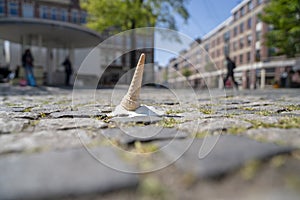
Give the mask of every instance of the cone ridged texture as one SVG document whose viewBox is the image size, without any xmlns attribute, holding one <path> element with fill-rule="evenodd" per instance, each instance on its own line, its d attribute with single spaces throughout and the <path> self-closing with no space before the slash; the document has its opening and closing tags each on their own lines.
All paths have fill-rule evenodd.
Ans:
<svg viewBox="0 0 300 200">
<path fill-rule="evenodd" d="M 133 111 L 137 109 L 140 105 L 139 99 L 140 93 L 140 89 L 142 85 L 143 72 L 144 70 L 145 54 L 141 54 L 132 80 L 127 93 L 123 98 L 121 102 L 121 106 L 127 110 L 129 111 Z"/>
</svg>

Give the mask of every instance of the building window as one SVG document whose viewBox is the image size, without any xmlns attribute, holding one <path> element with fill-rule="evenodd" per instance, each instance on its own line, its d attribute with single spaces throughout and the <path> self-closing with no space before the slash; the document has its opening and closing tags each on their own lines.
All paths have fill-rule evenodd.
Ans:
<svg viewBox="0 0 300 200">
<path fill-rule="evenodd" d="M 244 25 L 243 21 L 240 25 L 240 33 L 243 33 L 244 31 Z"/>
<path fill-rule="evenodd" d="M 33 5 L 29 3 L 23 3 L 23 17 L 29 18 L 33 18 L 34 16 L 34 12 Z"/>
<path fill-rule="evenodd" d="M 215 40 L 212 40 L 211 47 L 214 48 L 215 44 Z"/>
<path fill-rule="evenodd" d="M 274 56 L 276 53 L 276 49 L 273 47 L 269 48 L 268 49 L 268 54 L 269 58 L 270 56 Z"/>
<path fill-rule="evenodd" d="M 250 29 L 252 28 L 252 18 L 249 18 L 247 21 L 247 28 Z"/>
<path fill-rule="evenodd" d="M 73 10 L 72 13 L 72 22 L 74 23 L 78 23 L 78 11 L 77 10 Z"/>
<path fill-rule="evenodd" d="M 216 57 L 215 56 L 215 52 L 212 52 L 211 55 L 212 58 Z"/>
<path fill-rule="evenodd" d="M 51 18 L 52 20 L 56 20 L 57 18 L 57 9 L 56 8 L 52 8 L 51 11 Z"/>
<path fill-rule="evenodd" d="M 257 24 L 261 22 L 260 17 L 259 19 L 259 15 L 261 15 L 261 13 L 258 13 L 256 16 L 256 22 Z"/>
<path fill-rule="evenodd" d="M 4 15 L 5 13 L 5 7 L 4 0 L 0 0 L 0 15 Z"/>
<path fill-rule="evenodd" d="M 244 46 L 244 39 L 242 38 L 240 38 L 239 44 L 241 45 L 239 45 L 240 47 L 241 50 Z"/>
<path fill-rule="evenodd" d="M 260 49 L 256 50 L 256 57 L 255 55 L 256 61 L 260 61 L 260 50 L 258 50 Z"/>
<path fill-rule="evenodd" d="M 251 59 L 251 52 L 247 52 L 247 63 L 250 63 Z"/>
<path fill-rule="evenodd" d="M 220 55 L 220 50 L 218 48 L 217 53 L 217 57 L 221 56 Z"/>
<path fill-rule="evenodd" d="M 258 5 L 262 4 L 263 0 L 257 0 L 257 5 Z"/>
<path fill-rule="evenodd" d="M 248 10 L 250 11 L 254 8 L 253 7 L 252 1 L 249 1 L 247 5 L 248 6 Z"/>
<path fill-rule="evenodd" d="M 261 33 L 262 32 L 258 31 L 256 33 L 256 41 L 259 41 L 261 38 Z"/>
<path fill-rule="evenodd" d="M 205 47 L 205 49 L 208 53 L 209 49 L 209 44 L 206 44 Z"/>
<path fill-rule="evenodd" d="M 245 11 L 245 7 L 242 7 L 240 11 L 242 17 L 243 15 L 244 17 Z"/>
<path fill-rule="evenodd" d="M 19 5 L 18 2 L 9 2 L 8 6 L 9 16 L 13 16 L 15 17 L 19 16 L 19 11 L 18 13 L 19 9 Z"/>
<path fill-rule="evenodd" d="M 234 20 L 237 20 L 238 18 L 238 12 L 235 12 L 234 15 Z"/>
<path fill-rule="evenodd" d="M 87 13 L 85 12 L 81 12 L 80 19 L 80 23 L 82 24 L 86 24 L 87 22 Z"/>
<path fill-rule="evenodd" d="M 220 37 L 218 37 L 217 40 L 217 45 L 221 44 L 220 43 Z"/>
<path fill-rule="evenodd" d="M 233 51 L 236 51 L 237 49 L 237 42 L 235 40 L 233 43 Z"/>
<path fill-rule="evenodd" d="M 41 6 L 40 9 L 40 18 L 47 19 L 48 17 L 48 7 L 44 6 Z"/>
<path fill-rule="evenodd" d="M 224 53 L 225 55 L 229 55 L 230 52 L 229 47 L 230 46 L 226 45 L 224 47 Z"/>
<path fill-rule="evenodd" d="M 226 31 L 228 32 L 224 33 L 224 41 L 227 42 L 230 40 L 230 31 Z"/>
<path fill-rule="evenodd" d="M 64 21 L 68 21 L 67 13 L 66 9 L 61 9 L 61 20 Z"/>
<path fill-rule="evenodd" d="M 236 36 L 237 34 L 238 29 L 236 25 L 234 28 L 234 29 L 233 33 L 234 31 L 233 35 Z"/>
<path fill-rule="evenodd" d="M 244 63 L 243 62 L 243 54 L 240 54 L 239 58 L 240 60 L 240 64 Z"/>
<path fill-rule="evenodd" d="M 251 46 L 252 42 L 252 35 L 251 34 L 247 36 L 247 45 L 250 46 Z"/>
</svg>

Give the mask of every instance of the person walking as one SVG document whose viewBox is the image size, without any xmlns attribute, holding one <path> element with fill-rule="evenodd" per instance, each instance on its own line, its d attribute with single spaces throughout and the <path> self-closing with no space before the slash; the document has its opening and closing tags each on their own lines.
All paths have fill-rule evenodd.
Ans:
<svg viewBox="0 0 300 200">
<path fill-rule="evenodd" d="M 73 70 L 72 68 L 72 64 L 69 58 L 69 57 L 68 55 L 62 64 L 65 68 L 65 84 L 66 86 L 70 86 L 70 78 L 72 74 Z"/>
<path fill-rule="evenodd" d="M 234 84 L 236 88 L 238 88 L 238 84 L 235 80 L 234 75 L 234 70 L 236 67 L 236 66 L 235 62 L 230 59 L 229 56 L 226 56 L 227 73 L 227 74 L 223 81 L 224 83 L 224 88 L 229 77 L 231 77 L 231 79 Z"/>
<path fill-rule="evenodd" d="M 25 70 L 26 77 L 27 81 L 27 84 L 31 86 L 36 86 L 36 82 L 33 71 L 33 63 L 34 59 L 31 53 L 30 49 L 26 49 L 22 57 L 22 64 Z"/>
</svg>

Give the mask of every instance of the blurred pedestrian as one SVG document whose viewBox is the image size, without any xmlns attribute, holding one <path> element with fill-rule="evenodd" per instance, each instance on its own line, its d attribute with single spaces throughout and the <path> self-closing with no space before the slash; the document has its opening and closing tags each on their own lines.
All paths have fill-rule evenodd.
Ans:
<svg viewBox="0 0 300 200">
<path fill-rule="evenodd" d="M 25 70 L 26 77 L 27 81 L 27 84 L 31 86 L 36 86 L 36 83 L 33 71 L 33 63 L 34 59 L 30 50 L 31 49 L 26 49 L 25 52 L 22 57 L 22 64 Z"/>
<path fill-rule="evenodd" d="M 72 68 L 72 64 L 69 58 L 69 56 L 67 56 L 62 64 L 65 68 L 65 84 L 66 86 L 70 86 L 70 78 L 72 74 L 73 70 Z"/>
<path fill-rule="evenodd" d="M 280 84 L 281 88 L 286 88 L 287 84 L 288 73 L 286 68 L 285 68 L 280 77 Z"/>
<path fill-rule="evenodd" d="M 18 66 L 17 64 L 15 71 L 15 78 L 19 78 L 20 68 L 19 64 Z"/>
<path fill-rule="evenodd" d="M 226 56 L 227 73 L 227 74 L 223 81 L 224 83 L 224 88 L 225 86 L 227 81 L 229 77 L 230 77 L 236 88 L 238 88 L 238 84 L 235 80 L 234 75 L 234 70 L 236 67 L 236 66 L 235 62 L 230 59 L 229 56 Z"/>
</svg>

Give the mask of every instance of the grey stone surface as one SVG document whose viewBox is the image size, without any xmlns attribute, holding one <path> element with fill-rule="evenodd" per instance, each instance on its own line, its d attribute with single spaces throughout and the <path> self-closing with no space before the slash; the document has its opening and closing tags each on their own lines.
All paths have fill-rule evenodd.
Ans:
<svg viewBox="0 0 300 200">
<path fill-rule="evenodd" d="M 76 90 L 63 88 L 43 87 L 36 88 L 4 86 L 0 83 L 0 130 L 10 134 L 0 134 L 0 199 L 11 197 L 16 198 L 45 198 L 60 199 L 59 196 L 71 195 L 66 199 L 73 199 L 73 195 L 87 193 L 79 199 L 85 199 L 98 192 L 93 199 L 155 199 L 161 197 L 167 199 L 241 199 L 245 197 L 255 199 L 267 197 L 273 198 L 278 195 L 269 195 L 273 189 L 289 199 L 292 195 L 290 186 L 297 186 L 295 191 L 299 193 L 299 176 L 300 163 L 297 149 L 287 156 L 278 156 L 260 163 L 250 181 L 245 181 L 243 172 L 248 169 L 248 165 L 239 168 L 250 160 L 268 158 L 274 155 L 290 151 L 291 147 L 299 149 L 299 127 L 297 123 L 299 119 L 299 90 L 282 89 L 278 90 L 197 90 L 193 91 L 182 89 L 164 90 L 142 87 L 141 103 L 152 106 L 166 114 L 159 118 L 152 117 L 118 118 L 105 117 L 107 113 L 113 110 L 127 91 L 123 86 L 113 89 L 80 89 Z M 97 157 L 106 156 L 105 160 L 123 168 L 124 162 L 136 166 L 132 171 L 143 171 L 170 164 L 173 157 L 178 158 L 188 147 L 195 133 L 199 133 L 195 142 L 176 164 L 155 172 L 139 176 L 142 180 L 138 190 L 117 190 L 127 185 L 133 186 L 131 177 L 128 182 L 114 172 L 107 172 L 108 168 L 99 167 L 86 154 L 74 148 L 92 147 L 99 149 Z M 202 144 L 206 144 L 205 151 L 217 139 L 216 134 L 220 133 L 225 134 L 205 159 L 198 160 L 198 153 Z M 159 180 L 154 183 L 163 192 L 153 196 L 143 193 L 143 188 L 150 178 Z M 214 181 L 193 182 L 194 178 L 216 177 L 224 174 L 228 175 Z M 279 125 L 287 125 L 290 129 L 268 128 Z M 209 146 L 199 138 L 214 135 L 208 139 Z M 246 120 L 254 120 L 264 122 L 260 125 Z M 170 125 L 176 127 L 162 129 L 162 125 Z M 171 116 L 176 120 L 172 121 L 163 120 Z M 293 121 L 289 123 L 288 118 L 294 116 Z M 112 150 L 119 150 L 117 156 Z M 230 136 L 229 132 L 240 136 Z M 105 137 L 114 141 L 109 143 Z M 136 141 L 143 142 L 132 145 Z M 102 196 L 102 191 L 108 193 Z M 266 127 L 257 129 L 257 126 Z M 210 191 L 213 196 L 207 195 Z M 124 154 L 126 150 L 130 155 Z M 286 148 L 281 145 L 290 146 Z"/>
<path fill-rule="evenodd" d="M 254 114 L 242 114 L 238 116 L 234 116 L 235 119 L 240 120 L 240 119 L 245 120 L 250 120 L 261 121 L 261 122 L 273 124 L 274 123 L 278 123 L 278 122 L 280 118 L 279 116 L 265 116 Z"/>
<path fill-rule="evenodd" d="M 272 142 L 276 142 L 282 144 L 293 146 L 300 148 L 300 133 L 299 129 L 294 128 L 290 129 L 270 128 L 261 128 L 259 129 L 255 129 L 247 130 L 244 134 L 251 137 L 261 140 L 269 141 Z"/>
<path fill-rule="evenodd" d="M 253 126 L 252 125 L 252 124 L 248 122 L 240 120 L 241 119 L 223 118 L 211 118 L 209 119 L 200 119 L 196 121 L 194 121 L 183 123 L 178 125 L 178 129 L 181 130 L 186 131 L 190 133 L 194 133 L 208 131 L 208 132 L 221 131 L 225 131 L 229 129 L 230 128 L 238 127 L 242 127 L 247 129 Z"/>
<path fill-rule="evenodd" d="M 77 147 L 82 147 L 82 141 L 84 144 L 88 144 L 92 142 L 93 135 L 89 135 L 85 130 L 71 129 L 73 130 L 49 130 L 39 131 L 32 133 L 26 133 L 10 134 L 0 135 L 0 154 L 14 153 L 25 152 L 33 152 L 48 151 L 52 149 L 65 149 Z"/>
<path fill-rule="evenodd" d="M 32 108 L 31 111 L 37 113 L 42 113 L 49 114 L 62 111 L 66 111 L 66 108 L 62 109 L 59 105 L 42 105 L 44 106 L 40 106 Z"/>
<path fill-rule="evenodd" d="M 84 118 L 99 117 L 104 116 L 104 114 L 96 110 L 91 110 L 88 112 L 85 110 L 81 111 L 69 111 L 55 112 L 50 114 L 49 117 L 54 118 Z"/>
<path fill-rule="evenodd" d="M 111 120 L 112 122 L 121 123 L 134 123 L 147 124 L 151 124 L 156 123 L 162 120 L 162 118 L 161 117 L 151 116 L 137 116 L 133 117 L 120 117 L 112 118 Z"/>
<path fill-rule="evenodd" d="M 130 144 L 136 141 L 147 142 L 157 140 L 162 140 L 181 139 L 187 137 L 187 133 L 177 130 L 173 128 L 166 128 L 155 126 L 142 126 L 140 127 L 122 127 L 111 129 L 105 129 L 101 131 L 102 134 L 109 139 L 118 141 L 123 144 Z"/>
<path fill-rule="evenodd" d="M 241 136 L 223 135 L 219 136 L 206 137 L 205 139 L 196 139 L 191 146 L 175 164 L 178 167 L 186 173 L 190 173 L 199 178 L 214 178 L 229 173 L 247 163 L 248 161 L 265 159 L 280 154 L 290 152 L 293 148 L 290 147 L 278 146 L 274 144 L 266 143 L 261 143 Z M 175 141 L 163 150 L 167 158 L 172 159 L 172 158 L 185 150 L 185 145 L 183 145 L 182 141 Z M 203 153 L 200 155 L 208 155 L 203 158 L 199 159 L 199 154 L 200 148 Z"/>
<path fill-rule="evenodd" d="M 40 115 L 41 114 L 29 112 L 21 112 L 5 111 L 0 111 L 0 114 L 1 118 L 11 119 L 12 118 L 18 118 L 29 119 L 31 120 L 38 119 Z"/>
<path fill-rule="evenodd" d="M 64 130 L 81 128 L 92 129 L 97 129 L 106 128 L 107 126 L 107 124 L 100 120 L 91 118 L 85 118 L 79 119 L 73 118 L 75 119 L 69 118 L 60 118 L 58 119 L 41 119 L 37 125 L 35 126 L 35 130 Z"/>
<path fill-rule="evenodd" d="M 29 124 L 29 121 L 25 119 L 14 119 L 0 118 L 0 134 L 5 134 L 21 132 L 26 125 Z"/>
<path fill-rule="evenodd" d="M 0 169 L 1 173 L 0 180 L 0 199 L 32 199 L 55 198 L 72 195 L 73 196 L 84 194 L 91 194 L 109 192 L 125 188 L 135 187 L 138 182 L 137 176 L 133 174 L 128 174 L 116 171 L 104 165 L 95 159 L 84 149 L 76 149 L 59 152 L 50 152 L 39 154 L 15 156 L 0 158 Z M 124 169 L 130 169 L 110 148 L 106 147 L 90 150 L 98 156 L 104 156 Z"/>
</svg>

